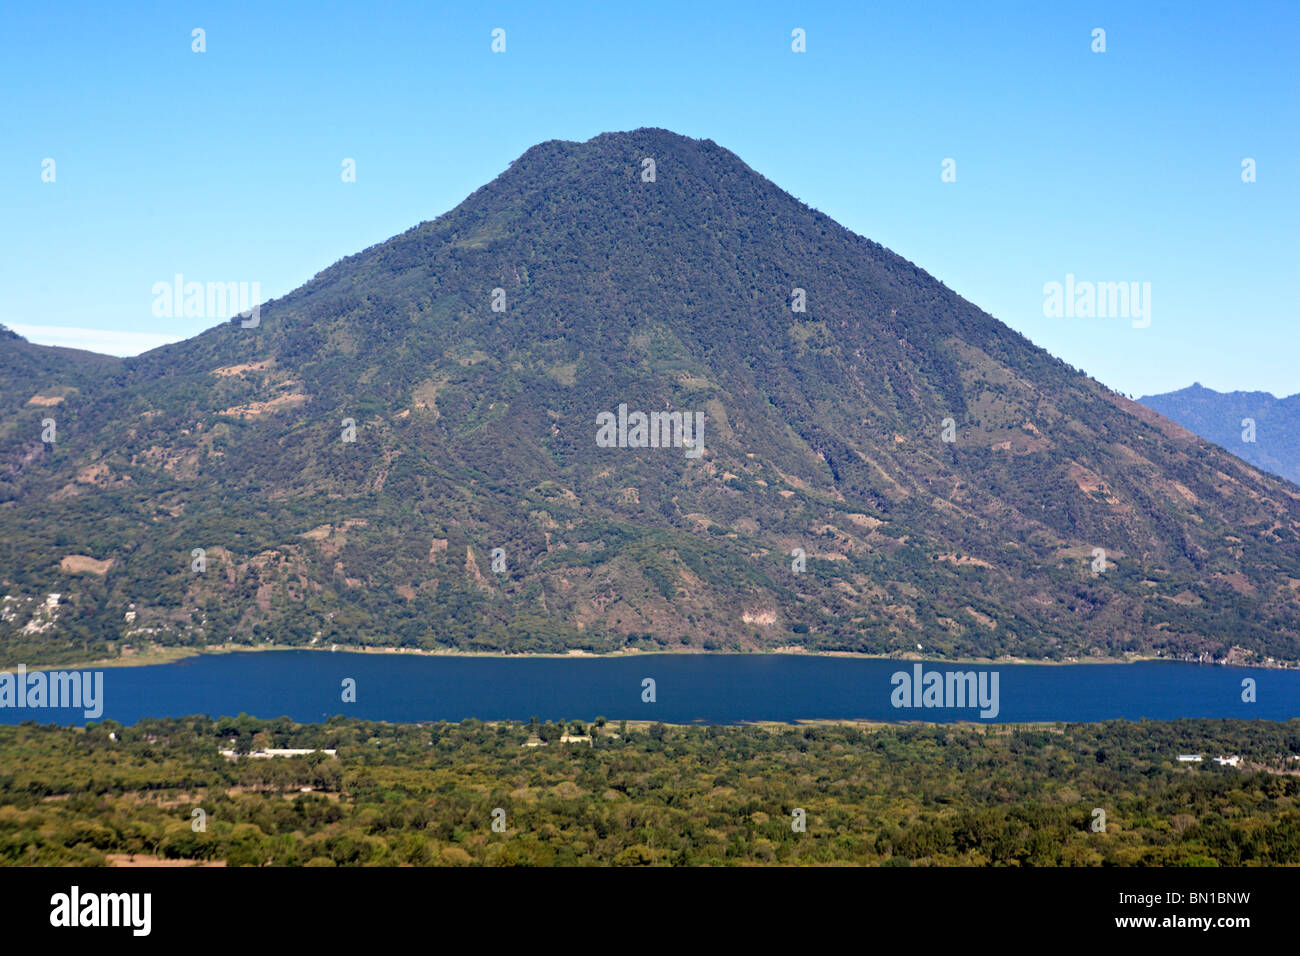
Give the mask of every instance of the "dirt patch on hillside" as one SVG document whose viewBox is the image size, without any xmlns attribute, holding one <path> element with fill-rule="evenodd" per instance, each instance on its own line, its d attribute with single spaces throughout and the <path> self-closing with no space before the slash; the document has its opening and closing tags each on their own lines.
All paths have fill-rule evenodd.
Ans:
<svg viewBox="0 0 1300 956">
<path fill-rule="evenodd" d="M 264 401 L 259 401 L 229 408 L 218 414 L 246 418 L 254 418 L 283 408 L 300 406 L 309 400 L 309 396 L 303 393 L 289 393 Z"/>
<path fill-rule="evenodd" d="M 938 554 L 937 560 L 951 563 L 959 565 L 972 565 L 991 569 L 994 566 L 988 562 L 981 559 L 965 555 L 959 555 L 954 553 Z"/>
<path fill-rule="evenodd" d="M 225 860 L 209 861 L 185 859 L 168 859 L 142 854 L 119 854 L 106 854 L 110 866 L 130 868 L 143 867 L 226 867 Z"/>
<path fill-rule="evenodd" d="M 81 573 L 85 572 L 100 575 L 104 575 L 113 565 L 115 559 L 98 560 L 86 555 L 68 555 L 61 560 L 60 566 L 63 571 L 71 573 Z"/>
<path fill-rule="evenodd" d="M 260 371 L 268 369 L 273 363 L 273 360 L 269 359 L 263 361 L 218 368 L 211 371 L 211 374 L 221 377 L 230 377 L 242 374 L 251 371 Z"/>
</svg>

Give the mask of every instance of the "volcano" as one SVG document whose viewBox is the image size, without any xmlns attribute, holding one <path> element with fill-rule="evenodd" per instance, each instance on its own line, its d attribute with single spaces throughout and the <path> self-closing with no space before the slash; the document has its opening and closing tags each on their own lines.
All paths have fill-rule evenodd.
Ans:
<svg viewBox="0 0 1300 956">
<path fill-rule="evenodd" d="M 916 266 L 796 200 L 714 142 L 646 129 L 536 145 L 449 213 L 338 262 L 289 295 L 262 304 L 256 323 L 236 315 L 191 339 L 118 361 L 0 338 L 0 569 L 6 596 L 0 639 L 3 662 L 72 660 L 152 646 L 357 644 L 460 651 L 793 650 L 1033 659 L 1146 656 L 1239 662 L 1300 659 L 1300 497 L 1295 487 L 1261 472 L 1047 354 Z"/>
</svg>

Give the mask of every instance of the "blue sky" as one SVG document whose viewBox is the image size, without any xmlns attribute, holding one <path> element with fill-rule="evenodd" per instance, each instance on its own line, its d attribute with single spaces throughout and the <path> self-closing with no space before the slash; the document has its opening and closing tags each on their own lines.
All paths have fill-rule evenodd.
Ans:
<svg viewBox="0 0 1300 956">
<path fill-rule="evenodd" d="M 0 39 L 0 283 L 0 320 L 37 341 L 78 343 L 122 353 L 193 334 L 215 321 L 155 318 L 152 286 L 179 273 L 198 281 L 258 281 L 264 298 L 284 295 L 338 259 L 448 210 L 536 142 L 653 125 L 715 140 L 797 197 L 911 260 L 1043 347 L 1120 391 L 1139 395 L 1200 383 L 1213 388 L 1300 392 L 1297 291 L 1300 284 L 1300 3 L 904 3 L 259 4 L 9 5 Z M 1152 322 L 1142 329 L 1123 318 L 1044 317 L 1044 284 L 1069 275 L 1092 282 L 1150 282 Z M 806 30 L 807 53 L 791 52 L 791 30 Z M 342 159 L 356 159 L 356 183 L 341 182 Z M 506 29 L 506 53 L 489 49 L 495 27 Z M 1256 160 L 1257 182 L 1242 183 L 1241 162 Z M 206 30 L 206 53 L 191 52 L 195 27 Z M 1092 30 L 1106 30 L 1106 53 L 1093 53 Z M 941 163 L 956 160 L 956 182 L 941 182 Z M 41 182 L 45 158 L 55 159 L 55 182 Z"/>
</svg>

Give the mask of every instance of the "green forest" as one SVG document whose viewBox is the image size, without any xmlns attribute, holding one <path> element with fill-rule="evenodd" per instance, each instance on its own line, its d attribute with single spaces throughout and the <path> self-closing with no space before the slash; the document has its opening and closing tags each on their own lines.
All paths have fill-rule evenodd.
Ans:
<svg viewBox="0 0 1300 956">
<path fill-rule="evenodd" d="M 128 727 L 105 721 L 79 729 L 28 724 L 0 727 L 0 860 L 7 865 L 100 865 L 165 860 L 238 866 L 673 865 L 1062 866 L 1263 866 L 1300 864 L 1300 721 L 1187 720 L 1010 726 L 847 725 L 677 726 L 595 720 L 401 725 L 338 718 L 312 725 L 241 717 L 144 720 Z M 320 748 L 307 756 L 253 758 L 250 753 L 268 748 Z M 1204 754 L 1199 764 L 1178 762 L 1180 752 Z M 1239 756 L 1236 767 L 1214 764 L 1217 755 Z"/>
</svg>

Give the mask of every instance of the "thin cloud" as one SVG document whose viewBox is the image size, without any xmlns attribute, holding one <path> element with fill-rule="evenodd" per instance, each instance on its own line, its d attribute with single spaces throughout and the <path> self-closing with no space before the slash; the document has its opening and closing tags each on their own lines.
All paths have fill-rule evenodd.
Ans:
<svg viewBox="0 0 1300 956">
<path fill-rule="evenodd" d="M 153 333 L 54 326 L 8 324 L 9 328 L 32 343 L 80 349 L 121 357 L 134 356 L 151 349 L 182 340 L 180 336 L 170 336 Z"/>
</svg>

